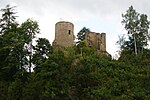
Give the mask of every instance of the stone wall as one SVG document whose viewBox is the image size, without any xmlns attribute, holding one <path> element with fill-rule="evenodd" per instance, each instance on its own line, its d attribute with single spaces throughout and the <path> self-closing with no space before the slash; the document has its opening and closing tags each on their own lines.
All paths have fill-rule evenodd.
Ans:
<svg viewBox="0 0 150 100">
<path fill-rule="evenodd" d="M 85 39 L 87 42 L 89 47 L 93 47 L 97 49 L 99 51 L 104 51 L 105 53 L 106 49 L 106 34 L 104 33 L 98 34 L 100 33 L 92 32 L 89 32 L 85 33 Z"/>
</svg>

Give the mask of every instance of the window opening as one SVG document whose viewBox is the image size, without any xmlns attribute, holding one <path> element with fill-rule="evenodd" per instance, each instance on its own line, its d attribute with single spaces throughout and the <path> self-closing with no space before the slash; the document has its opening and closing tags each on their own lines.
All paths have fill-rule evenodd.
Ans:
<svg viewBox="0 0 150 100">
<path fill-rule="evenodd" d="M 69 36 L 71 34 L 71 30 L 69 30 L 68 32 Z"/>
</svg>

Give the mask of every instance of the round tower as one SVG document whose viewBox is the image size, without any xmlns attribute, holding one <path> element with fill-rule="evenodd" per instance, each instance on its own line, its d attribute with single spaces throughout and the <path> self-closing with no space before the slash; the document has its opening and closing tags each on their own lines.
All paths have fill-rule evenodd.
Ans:
<svg viewBox="0 0 150 100">
<path fill-rule="evenodd" d="M 61 21 L 59 23 L 58 21 L 55 25 L 55 37 L 54 44 L 52 45 L 63 47 L 69 47 L 73 46 L 74 38 L 74 26 L 71 22 Z"/>
</svg>

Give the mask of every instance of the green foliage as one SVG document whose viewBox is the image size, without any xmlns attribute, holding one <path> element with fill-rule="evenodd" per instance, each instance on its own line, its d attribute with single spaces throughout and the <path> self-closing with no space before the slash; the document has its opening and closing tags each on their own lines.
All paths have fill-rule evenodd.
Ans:
<svg viewBox="0 0 150 100">
<path fill-rule="evenodd" d="M 148 18 L 146 14 L 140 14 L 137 12 L 136 11 L 133 7 L 132 5 L 127 11 L 126 14 L 122 14 L 123 20 L 122 22 L 125 26 L 125 30 L 126 28 L 128 35 L 128 39 L 130 40 L 122 42 L 124 44 L 121 44 L 121 48 L 133 51 L 134 51 L 136 55 L 138 51 L 139 52 L 143 52 L 141 51 L 148 45 L 148 41 L 150 40 L 148 31 L 150 22 L 149 23 Z"/>
<path fill-rule="evenodd" d="M 15 16 L 16 12 L 14 12 L 15 5 L 14 7 L 10 7 L 10 5 L 6 5 L 6 8 L 0 10 L 1 12 L 2 10 L 2 18 L 0 18 L 0 34 L 5 34 L 3 33 L 11 28 L 11 25 L 16 24 L 17 24 L 16 21 L 16 17 L 18 16 Z"/>
<path fill-rule="evenodd" d="M 25 49 L 26 53 L 27 51 L 26 57 L 30 58 L 28 60 L 28 66 L 29 72 L 31 72 L 32 64 L 32 59 L 33 45 L 32 43 L 34 38 L 35 38 L 35 35 L 39 33 L 39 27 L 37 22 L 30 19 L 28 19 L 23 23 L 22 23 L 20 27 L 21 27 L 23 36 L 24 36 L 25 40 L 25 47 L 24 45 Z"/>
<path fill-rule="evenodd" d="M 68 73 L 64 73 L 68 71 L 68 69 L 67 65 L 69 66 L 66 61 L 65 61 L 63 52 L 59 51 L 60 52 L 55 52 L 49 55 L 48 59 L 43 63 L 40 66 L 39 64 L 40 68 L 39 71 L 35 73 L 33 73 L 29 80 L 29 83 L 27 84 L 27 88 L 25 92 L 25 99 L 27 96 L 27 100 L 29 99 L 32 100 L 37 99 L 35 98 L 42 100 L 52 99 L 53 100 L 59 100 L 63 98 L 67 98 L 65 99 L 67 100 L 68 96 L 67 95 L 68 91 L 67 90 L 68 86 L 67 81 L 68 83 L 68 75 L 65 75 Z"/>
<path fill-rule="evenodd" d="M 90 29 L 85 27 L 83 27 L 79 32 L 77 35 L 77 39 L 80 41 L 83 41 L 85 38 L 85 34 L 86 32 L 90 32 Z"/>
<path fill-rule="evenodd" d="M 9 31 L 11 32 L 8 32 L 0 36 L 2 41 L 1 44 L 0 53 L 0 57 L 2 62 L 0 63 L 1 65 L 1 70 L 3 77 L 6 80 L 10 80 L 8 79 L 12 80 L 14 76 L 20 69 L 23 70 L 23 64 L 25 64 L 26 60 L 24 54 L 25 52 L 23 50 L 24 45 L 23 36 L 19 34 L 20 29 L 16 27 L 12 27 Z M 5 78 L 8 77 L 9 79 Z"/>
<path fill-rule="evenodd" d="M 29 44 L 29 42 L 31 42 L 34 37 L 35 39 L 35 35 L 39 33 L 39 27 L 37 22 L 32 20 L 33 19 L 28 19 L 23 23 L 21 24 L 21 28 L 25 36 L 26 41 L 27 39 L 26 43 Z"/>
<path fill-rule="evenodd" d="M 85 41 L 81 41 L 75 46 L 75 50 L 76 54 L 80 54 L 82 56 L 91 55 L 96 54 L 96 49 L 93 47 L 91 47 L 89 48 L 86 41 L 84 40 Z"/>
<path fill-rule="evenodd" d="M 8 100 L 14 99 L 17 100 L 21 99 L 21 98 L 23 94 L 22 95 L 23 91 L 22 88 L 23 90 L 23 82 L 19 79 L 17 79 L 9 85 L 8 90 L 8 98 L 7 96 Z"/>
<path fill-rule="evenodd" d="M 146 49 L 144 49 L 142 53 L 140 53 L 135 56 L 133 52 L 126 50 L 122 51 L 120 56 L 119 61 L 124 62 L 130 65 L 139 66 L 148 66 L 149 64 L 148 65 L 150 58 L 149 59 L 150 53 L 149 55 L 150 51 L 150 50 Z"/>
<path fill-rule="evenodd" d="M 48 59 L 48 55 L 52 52 L 52 48 L 48 40 L 44 38 L 39 38 L 37 41 L 36 39 L 37 45 L 33 47 L 34 52 L 33 56 L 32 61 L 35 66 L 34 71 L 38 71 L 38 68 L 41 66 L 39 65 L 43 63 L 47 60 L 45 59 Z"/>
<path fill-rule="evenodd" d="M 7 94 L 9 83 L 9 82 L 4 81 L 0 81 L 0 91 L 1 95 L 0 93 L 0 99 L 2 100 L 6 100 L 7 98 Z"/>
<path fill-rule="evenodd" d="M 36 46 L 32 45 L 32 42 L 39 30 L 37 22 L 29 19 L 23 23 L 24 24 L 19 25 L 12 22 L 11 27 L 7 28 L 0 36 L 0 100 L 64 100 L 110 100 L 126 100 L 130 99 L 141 100 L 148 100 L 150 97 L 150 57 L 150 50 L 144 49 L 135 56 L 131 49 L 123 49 L 120 56 L 119 60 L 113 60 L 108 56 L 104 53 L 97 53 L 95 49 L 91 47 L 91 48 L 88 47 L 86 41 L 82 40 L 77 44 L 74 47 L 66 48 L 62 51 L 56 50 L 58 51 L 53 50 L 48 40 L 44 38 L 40 38 L 36 40 Z M 145 33 L 148 27 L 145 20 L 148 18 L 144 15 L 141 15 L 140 24 L 143 27 L 140 27 L 140 35 L 144 36 Z M 28 68 L 31 68 L 32 64 L 34 67 L 33 71 L 29 73 Z M 130 40 L 126 45 L 131 48 L 132 44 Z M 122 40 L 124 44 L 123 38 L 119 43 L 122 45 Z M 134 11 L 132 7 L 130 9 Z M 141 38 L 136 38 L 140 40 Z"/>
</svg>

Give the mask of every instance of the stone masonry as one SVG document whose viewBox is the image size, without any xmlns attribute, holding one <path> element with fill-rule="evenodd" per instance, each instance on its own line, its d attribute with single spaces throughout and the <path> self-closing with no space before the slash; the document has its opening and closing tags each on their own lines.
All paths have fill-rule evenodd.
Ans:
<svg viewBox="0 0 150 100">
<path fill-rule="evenodd" d="M 101 33 L 89 32 L 87 33 L 85 33 L 85 39 L 87 42 L 89 47 L 93 47 L 97 49 L 98 51 L 102 51 L 105 52 L 106 50 L 106 34 L 104 33 L 99 34 Z"/>
<path fill-rule="evenodd" d="M 61 22 L 57 22 L 55 25 L 55 39 L 53 43 L 53 46 L 56 47 L 69 47 L 73 46 L 74 40 L 74 25 L 72 23 L 64 21 L 59 21 Z"/>
<path fill-rule="evenodd" d="M 55 25 L 55 41 L 54 39 L 53 44 L 54 48 L 61 48 L 72 47 L 74 42 L 74 26 L 71 22 L 61 21 L 59 23 L 58 21 Z M 106 35 L 105 33 L 101 33 L 100 35 L 100 33 L 92 32 L 89 32 L 85 33 L 85 42 L 86 40 L 89 47 L 93 47 L 97 49 L 97 51 L 104 52 L 106 52 Z"/>
</svg>

